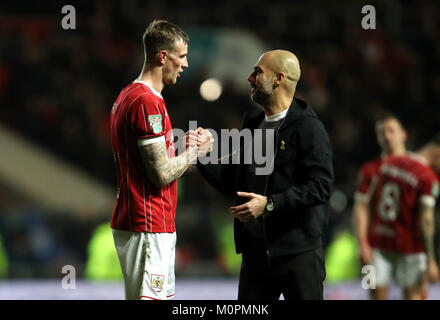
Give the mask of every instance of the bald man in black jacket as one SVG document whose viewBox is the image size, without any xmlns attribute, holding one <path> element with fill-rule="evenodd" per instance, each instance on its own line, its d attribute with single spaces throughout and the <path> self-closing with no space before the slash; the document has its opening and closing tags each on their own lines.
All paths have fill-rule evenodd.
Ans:
<svg viewBox="0 0 440 320">
<path fill-rule="evenodd" d="M 234 194 L 237 198 L 236 205 L 228 209 L 234 217 L 234 233 L 237 253 L 242 253 L 242 265 L 240 275 L 238 300 L 279 299 L 281 292 L 287 300 L 302 299 L 323 299 L 323 284 L 325 273 L 322 234 L 327 221 L 326 204 L 330 196 L 333 180 L 332 154 L 329 140 L 326 130 L 314 111 L 303 101 L 294 97 L 297 83 L 300 77 L 299 61 L 293 53 L 282 50 L 268 51 L 260 57 L 248 79 L 252 88 L 251 97 L 254 102 L 261 106 L 262 110 L 253 110 L 245 114 L 242 129 L 260 130 L 275 130 L 274 141 L 265 141 L 269 136 L 262 134 L 260 144 L 274 146 L 274 156 L 271 160 L 271 171 L 264 174 L 258 174 L 259 163 L 246 164 L 241 151 L 239 164 L 198 164 L 198 168 L 203 177 L 222 193 L 228 195 Z M 239 150 L 246 150 L 243 140 Z"/>
</svg>

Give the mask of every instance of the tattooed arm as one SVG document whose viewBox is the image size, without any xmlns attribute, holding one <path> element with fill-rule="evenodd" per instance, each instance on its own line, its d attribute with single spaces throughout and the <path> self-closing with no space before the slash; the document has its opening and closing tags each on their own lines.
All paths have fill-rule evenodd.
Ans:
<svg viewBox="0 0 440 320">
<path fill-rule="evenodd" d="M 153 143 L 139 146 L 139 150 L 149 177 L 153 183 L 157 188 L 161 188 L 179 178 L 186 170 L 197 158 L 197 147 L 193 146 L 188 148 L 185 152 L 176 157 L 168 158 L 165 140 Z"/>
<path fill-rule="evenodd" d="M 161 188 L 182 176 L 185 172 L 192 164 L 196 163 L 197 157 L 202 155 L 211 150 L 213 142 L 212 137 L 200 142 L 195 131 L 191 131 L 187 138 L 188 139 L 186 151 L 178 156 L 171 158 L 167 157 L 167 152 L 165 139 L 159 139 L 158 141 L 151 143 L 147 140 L 140 140 L 138 143 L 140 153 L 149 177 L 156 187 Z"/>
</svg>

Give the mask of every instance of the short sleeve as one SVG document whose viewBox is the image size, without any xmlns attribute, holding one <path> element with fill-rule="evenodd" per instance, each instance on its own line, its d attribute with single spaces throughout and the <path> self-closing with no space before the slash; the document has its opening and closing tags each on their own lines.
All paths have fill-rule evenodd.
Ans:
<svg viewBox="0 0 440 320">
<path fill-rule="evenodd" d="M 374 173 L 369 168 L 368 164 L 365 164 L 359 171 L 357 179 L 357 186 L 356 191 L 354 196 L 356 201 L 365 202 L 369 202 L 370 198 L 370 190 L 374 175 Z"/>
<path fill-rule="evenodd" d="M 434 207 L 436 202 L 436 199 L 439 195 L 439 180 L 437 176 L 433 173 L 429 173 L 431 174 L 426 174 L 422 180 L 421 181 L 421 197 L 420 199 L 423 204 Z"/>
<path fill-rule="evenodd" d="M 151 100 L 145 98 L 143 99 L 139 99 L 136 104 L 132 106 L 129 116 L 129 121 L 132 130 L 137 139 L 151 138 L 158 137 L 165 135 L 164 127 L 163 123 L 164 123 L 165 118 L 157 101 Z"/>
</svg>

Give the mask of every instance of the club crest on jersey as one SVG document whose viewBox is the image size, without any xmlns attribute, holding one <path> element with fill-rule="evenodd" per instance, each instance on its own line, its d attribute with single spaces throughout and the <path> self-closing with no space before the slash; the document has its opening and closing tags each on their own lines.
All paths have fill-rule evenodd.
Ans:
<svg viewBox="0 0 440 320">
<path fill-rule="evenodd" d="M 151 277 L 151 287 L 153 291 L 157 292 L 161 292 L 163 288 L 164 276 L 165 275 L 160 275 L 152 274 Z"/>
<path fill-rule="evenodd" d="M 161 114 L 156 114 L 158 115 L 150 115 L 148 118 L 148 120 L 153 131 L 153 133 L 161 133 L 162 131 L 162 125 L 161 120 L 162 122 L 162 118 Z"/>
</svg>

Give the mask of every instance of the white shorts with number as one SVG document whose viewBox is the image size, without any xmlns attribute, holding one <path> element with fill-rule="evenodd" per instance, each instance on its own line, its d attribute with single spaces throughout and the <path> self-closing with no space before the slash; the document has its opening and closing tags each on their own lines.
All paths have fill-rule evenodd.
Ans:
<svg viewBox="0 0 440 320">
<path fill-rule="evenodd" d="M 419 283 L 423 278 L 427 270 L 427 257 L 425 253 L 406 254 L 402 254 L 375 249 L 372 249 L 372 265 L 374 266 L 376 274 L 376 287 L 387 287 L 389 284 L 394 273 L 398 285 L 403 288 L 411 287 Z"/>
<path fill-rule="evenodd" d="M 125 290 L 125 296 L 127 300 L 136 300 L 140 299 L 151 300 L 162 300 L 174 298 L 175 284 L 175 277 L 174 270 L 176 237 L 176 233 L 157 233 L 135 232 L 117 230 L 113 229 L 113 236 L 124 278 Z"/>
</svg>

